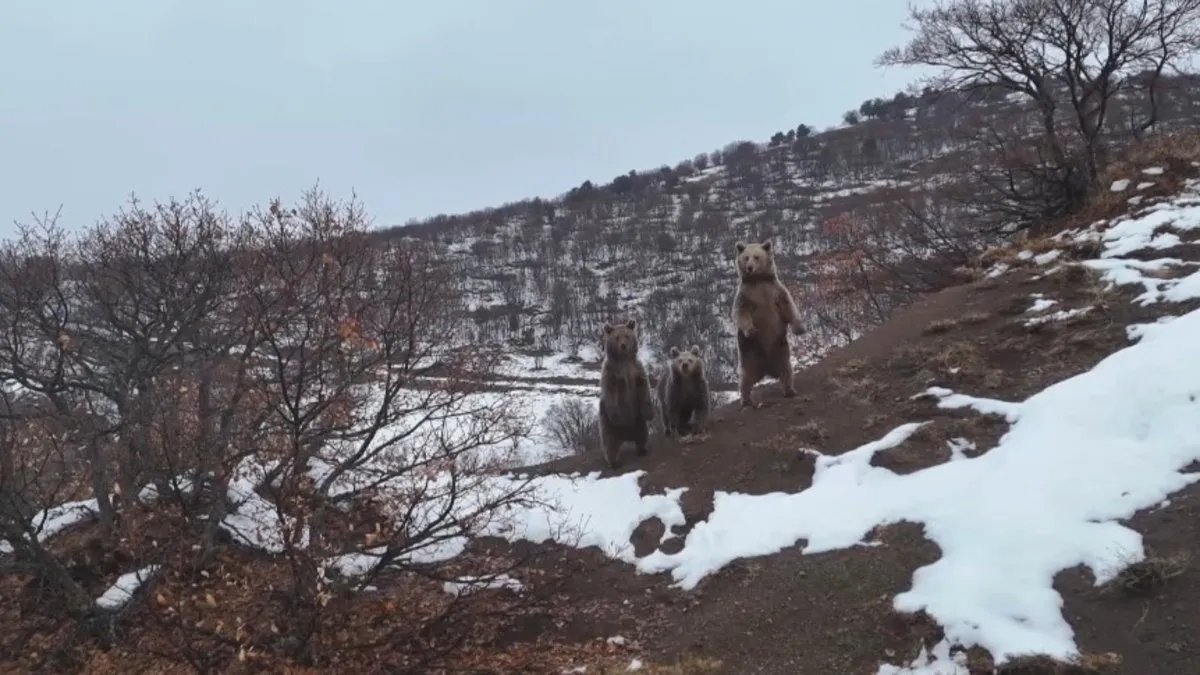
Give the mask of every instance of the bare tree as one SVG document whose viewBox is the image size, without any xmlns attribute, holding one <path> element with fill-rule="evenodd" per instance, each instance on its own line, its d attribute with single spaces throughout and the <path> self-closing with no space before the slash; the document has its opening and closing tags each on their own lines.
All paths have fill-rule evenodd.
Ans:
<svg viewBox="0 0 1200 675">
<path fill-rule="evenodd" d="M 528 481 L 498 475 L 526 427 L 480 386 L 495 367 L 495 355 L 472 345 L 459 318 L 463 308 L 456 272 L 420 240 L 405 239 L 365 246 L 367 221 L 360 204 L 334 202 L 313 190 L 292 210 L 278 204 L 236 221 L 198 195 L 149 208 L 135 204 L 73 241 L 53 221 L 22 229 L 20 238 L 0 248 L 0 534 L 12 556 L 0 572 L 31 575 L 40 598 L 30 606 L 53 627 L 76 623 L 55 649 L 41 649 L 39 659 L 66 654 L 93 638 L 111 639 L 124 611 L 96 604 L 97 585 L 132 567 L 154 571 L 148 582 L 166 584 L 150 617 L 157 633 L 148 650 L 203 672 L 219 672 L 248 653 L 273 654 L 291 663 L 324 664 L 337 655 L 387 647 L 389 670 L 423 673 L 467 641 L 475 621 L 497 620 L 534 595 L 481 602 L 472 594 L 445 594 L 441 586 L 487 588 L 522 560 L 456 555 L 471 538 L 504 531 L 509 513 L 539 498 Z M 266 552 L 280 572 L 254 605 L 239 608 L 238 621 L 273 628 L 268 632 L 230 631 L 208 619 L 217 593 L 204 585 L 238 548 Z M 57 509 L 67 505 L 100 517 L 98 552 L 84 568 L 43 543 Z M 360 590 L 383 577 L 424 598 L 366 633 L 341 629 L 361 611 Z"/>
<path fill-rule="evenodd" d="M 1060 210 L 1074 209 L 1096 188 L 1104 161 L 1111 108 L 1118 96 L 1143 96 L 1150 102 L 1146 117 L 1135 125 L 1142 132 L 1157 121 L 1157 87 L 1163 70 L 1180 66 L 1200 49 L 1200 0 L 938 0 L 932 7 L 910 7 L 911 28 L 916 34 L 907 45 L 886 50 L 878 59 L 878 64 L 934 67 L 938 72 L 926 80 L 935 87 L 973 93 L 991 89 L 1022 95 L 1033 104 L 1039 119 L 1038 147 L 1059 189 Z"/>
</svg>

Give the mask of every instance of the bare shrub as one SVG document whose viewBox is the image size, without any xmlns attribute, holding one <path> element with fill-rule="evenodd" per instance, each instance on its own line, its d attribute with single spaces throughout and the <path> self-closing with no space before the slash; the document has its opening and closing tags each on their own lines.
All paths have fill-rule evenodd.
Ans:
<svg viewBox="0 0 1200 675">
<path fill-rule="evenodd" d="M 1133 596 L 1147 596 L 1159 591 L 1174 579 L 1188 572 L 1192 564 L 1191 554 L 1185 553 L 1178 553 L 1173 555 L 1150 555 L 1139 561 L 1127 565 L 1117 575 L 1102 586 L 1102 592 L 1109 594 L 1121 594 Z"/>
<path fill-rule="evenodd" d="M 149 611 L 147 652 L 205 673 L 220 671 L 249 654 L 315 666 L 387 645 L 385 666 L 396 672 L 424 672 L 469 642 L 474 632 L 534 599 L 533 594 L 444 593 L 442 584 L 493 585 L 524 561 L 460 553 L 468 540 L 506 528 L 509 513 L 540 499 L 528 479 L 499 477 L 514 441 L 530 431 L 495 398 L 481 395 L 480 382 L 496 370 L 495 354 L 475 348 L 461 330 L 458 276 L 426 245 L 411 239 L 365 246 L 368 221 L 358 202 L 340 203 L 311 190 L 294 209 L 277 203 L 235 220 L 198 195 L 148 209 L 136 203 L 74 240 L 52 221 L 25 228 L 0 249 L 0 442 L 0 537 L 8 540 L 15 564 L 3 572 L 31 576 L 41 598 L 33 605 L 52 626 L 76 625 L 29 655 L 31 668 L 84 652 L 90 639 L 110 639 L 127 610 L 95 604 L 96 583 L 111 583 L 114 573 L 147 568 L 157 601 Z M 100 519 L 94 546 L 127 568 L 81 574 L 71 560 L 44 542 L 43 515 L 68 499 L 88 499 L 77 507 Z M 347 622 L 362 621 L 360 590 L 383 579 L 403 587 L 415 601 L 360 630 L 347 630 Z M 213 606 L 238 605 L 237 614 L 211 621 Z M 229 632 L 235 620 L 272 630 Z M 235 565 L 245 550 L 267 556 Z M 165 602 L 166 597 L 201 597 L 204 602 Z M 227 598 L 233 587 L 249 597 Z"/>
<path fill-rule="evenodd" d="M 597 451 L 599 442 L 598 409 L 595 401 L 570 396 L 562 397 L 548 408 L 543 424 L 546 433 L 552 442 L 562 450 L 579 454 L 588 454 Z"/>
</svg>

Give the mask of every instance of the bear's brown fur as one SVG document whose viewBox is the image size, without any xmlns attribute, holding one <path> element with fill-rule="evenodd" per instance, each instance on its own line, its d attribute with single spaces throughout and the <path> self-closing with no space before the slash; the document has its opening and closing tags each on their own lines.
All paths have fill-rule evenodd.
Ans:
<svg viewBox="0 0 1200 675">
<path fill-rule="evenodd" d="M 795 397 L 790 350 L 787 337 L 788 327 L 796 335 L 805 333 L 798 309 L 789 291 L 778 278 L 771 240 L 759 244 L 738 242 L 736 264 L 740 280 L 732 307 L 732 317 L 737 333 L 741 404 L 746 407 L 759 407 L 752 394 L 753 387 L 764 378 L 771 377 L 779 380 L 785 397 Z"/>
<path fill-rule="evenodd" d="M 639 344 L 636 320 L 630 319 L 620 324 L 604 324 L 603 330 L 605 353 L 600 378 L 599 425 L 601 447 L 606 461 L 610 468 L 617 468 L 619 450 L 624 442 L 634 443 L 638 456 L 647 454 L 648 427 L 654 416 L 653 402 L 646 370 L 638 357 Z"/>
<path fill-rule="evenodd" d="M 657 387 L 657 393 L 664 433 L 667 437 L 677 434 L 687 443 L 693 435 L 702 436 L 710 409 L 710 393 L 701 350 L 698 345 L 692 345 L 688 350 L 682 350 L 674 346 L 670 348 L 668 364 L 660 376 Z"/>
</svg>

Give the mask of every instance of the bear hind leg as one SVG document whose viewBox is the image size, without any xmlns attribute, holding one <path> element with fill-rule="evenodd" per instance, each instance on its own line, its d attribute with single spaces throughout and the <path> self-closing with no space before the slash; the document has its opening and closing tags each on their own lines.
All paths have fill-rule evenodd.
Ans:
<svg viewBox="0 0 1200 675">
<path fill-rule="evenodd" d="M 601 423 L 600 436 L 601 447 L 605 462 L 611 470 L 619 467 L 619 452 L 622 444 L 622 440 L 608 424 L 602 421 Z"/>
</svg>

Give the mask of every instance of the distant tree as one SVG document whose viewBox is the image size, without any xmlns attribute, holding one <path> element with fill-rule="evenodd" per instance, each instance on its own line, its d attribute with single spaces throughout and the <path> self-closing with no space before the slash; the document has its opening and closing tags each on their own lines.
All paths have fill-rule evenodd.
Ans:
<svg viewBox="0 0 1200 675">
<path fill-rule="evenodd" d="M 748 141 L 739 141 L 728 144 L 724 150 L 725 161 L 727 165 L 736 166 L 743 166 L 754 162 L 758 154 L 758 150 L 755 143 Z"/>
<path fill-rule="evenodd" d="M 786 141 L 787 137 L 784 132 L 777 132 L 770 137 L 769 146 L 772 147 L 776 147 L 782 144 Z"/>
<path fill-rule="evenodd" d="M 803 138 L 807 137 L 811 135 L 813 130 L 809 125 L 804 124 L 800 124 L 795 130 L 796 136 L 798 138 Z"/>
<path fill-rule="evenodd" d="M 629 174 L 621 175 L 616 177 L 609 186 L 609 190 L 618 195 L 623 195 L 632 192 L 634 187 L 633 172 Z"/>
<path fill-rule="evenodd" d="M 565 198 L 565 202 L 571 205 L 577 205 L 587 201 L 595 196 L 596 189 L 590 180 L 586 180 L 580 186 L 569 191 Z"/>
<path fill-rule="evenodd" d="M 860 117 L 858 111 L 851 110 L 844 113 L 843 118 L 843 122 L 848 125 L 857 125 L 860 121 Z"/>
<path fill-rule="evenodd" d="M 888 105 L 887 102 L 880 98 L 873 98 L 865 101 L 860 105 L 859 112 L 861 117 L 866 118 L 876 118 L 881 117 L 885 114 Z"/>
<path fill-rule="evenodd" d="M 708 168 L 710 160 L 708 153 L 700 153 L 692 161 L 693 164 L 696 170 L 703 171 Z"/>
</svg>

